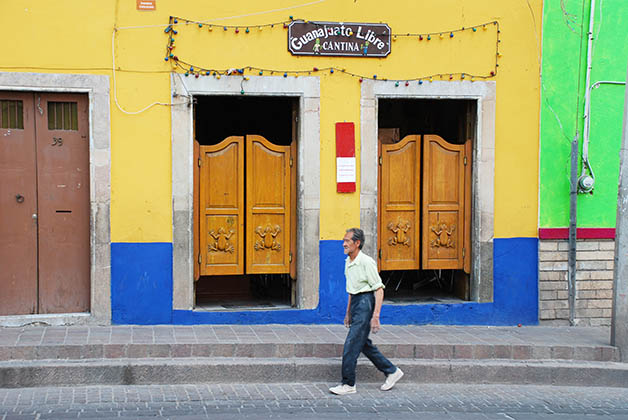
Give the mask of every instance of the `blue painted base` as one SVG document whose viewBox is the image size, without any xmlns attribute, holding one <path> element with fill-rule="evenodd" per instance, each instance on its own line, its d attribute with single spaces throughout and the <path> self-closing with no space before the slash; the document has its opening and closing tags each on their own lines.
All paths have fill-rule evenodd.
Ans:
<svg viewBox="0 0 628 420">
<path fill-rule="evenodd" d="M 112 244 L 112 322 L 118 324 L 154 324 L 163 323 L 186 324 L 326 324 L 343 322 L 347 299 L 345 288 L 342 241 L 320 241 L 320 273 L 319 306 L 311 310 L 286 310 L 219 312 L 205 312 L 172 310 L 172 244 Z M 480 303 L 468 302 L 455 304 L 384 305 L 381 316 L 382 323 L 391 324 L 498 325 L 538 324 L 538 238 L 494 239 L 494 301 L 490 303 Z"/>
<path fill-rule="evenodd" d="M 172 273 L 172 243 L 111 243 L 111 292 L 112 324 L 167 324 L 172 323 L 172 296 L 173 292 Z"/>
</svg>

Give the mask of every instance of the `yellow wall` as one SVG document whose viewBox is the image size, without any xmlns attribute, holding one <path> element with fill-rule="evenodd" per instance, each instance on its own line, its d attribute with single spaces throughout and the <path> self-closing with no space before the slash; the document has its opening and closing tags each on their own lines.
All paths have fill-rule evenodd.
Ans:
<svg viewBox="0 0 628 420">
<path fill-rule="evenodd" d="M 111 36 L 114 26 L 120 28 L 116 34 L 117 95 L 120 106 L 127 111 L 138 111 L 154 102 L 169 102 L 171 63 L 163 60 L 167 36 L 163 31 L 170 15 L 201 21 L 215 20 L 217 24 L 250 26 L 288 19 L 288 15 L 307 20 L 389 23 L 394 33 L 445 31 L 495 20 L 500 22 L 502 55 L 497 80 L 495 191 L 495 237 L 535 237 L 537 229 L 539 74 L 542 0 L 519 1 L 461 0 L 392 1 L 368 0 L 327 0 L 316 3 L 306 0 L 281 0 L 225 2 L 201 2 L 189 0 L 157 0 L 157 11 L 136 11 L 135 1 L 66 1 L 25 0 L 1 4 L 0 23 L 5 31 L 4 53 L 0 65 L 0 71 L 15 71 L 102 74 L 112 76 Z M 367 75 L 377 74 L 379 78 L 402 79 L 435 73 L 487 73 L 491 71 L 495 51 L 494 30 L 457 33 L 453 39 L 436 37 L 430 42 L 401 38 L 393 43 L 391 54 L 386 58 L 294 57 L 286 49 L 286 32 L 281 26 L 238 33 L 179 25 L 175 53 L 182 59 L 207 68 L 237 68 L 249 66 L 293 70 L 332 66 Z M 138 115 L 126 115 L 116 106 L 112 93 L 111 108 L 112 169 L 111 237 L 114 242 L 172 242 L 171 124 L 169 107 L 158 105 Z M 340 239 L 347 225 L 359 225 L 359 193 L 338 195 L 335 191 L 335 121 L 354 121 L 356 128 L 356 147 L 359 159 L 360 118 L 360 86 L 358 80 L 339 73 L 318 72 L 321 78 L 321 239 Z M 287 10 L 261 13 L 308 3 L 314 4 Z M 126 28 L 145 25 L 159 25 L 145 28 Z"/>
</svg>

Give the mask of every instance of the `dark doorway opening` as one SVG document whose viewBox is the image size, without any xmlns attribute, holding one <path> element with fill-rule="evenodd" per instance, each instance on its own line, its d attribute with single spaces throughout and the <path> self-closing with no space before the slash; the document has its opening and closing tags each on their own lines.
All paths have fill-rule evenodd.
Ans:
<svg viewBox="0 0 628 420">
<path fill-rule="evenodd" d="M 417 218 L 420 245 L 415 269 L 400 268 L 394 269 L 395 262 L 386 264 L 386 269 L 379 272 L 386 286 L 385 301 L 390 304 L 425 303 L 454 303 L 470 299 L 470 274 L 461 266 L 455 269 L 445 268 L 434 268 L 438 263 L 431 262 L 427 265 L 424 251 L 434 243 L 433 233 L 425 215 L 427 211 L 424 202 L 426 175 L 423 171 L 427 164 L 423 147 L 424 140 L 420 140 L 419 145 L 417 182 Z M 380 161 L 381 166 L 382 145 L 403 144 L 404 137 L 416 135 L 421 136 L 416 138 L 425 139 L 425 135 L 436 135 L 453 145 L 462 145 L 475 142 L 476 118 L 476 100 L 425 99 L 379 99 L 378 104 L 378 137 Z M 381 249 L 386 246 L 386 238 L 393 234 L 380 224 L 378 231 L 381 236 L 379 246 L 381 267 Z M 470 218 L 470 203 L 465 216 Z M 470 249 L 464 249 L 461 253 L 467 252 L 470 259 Z M 382 200 L 380 184 L 378 200 Z M 394 245 L 399 246 L 395 238 Z M 431 264 L 429 270 L 424 267 Z M 378 223 L 382 223 L 382 215 Z"/>
<path fill-rule="evenodd" d="M 298 99 L 293 97 L 284 97 L 216 96 L 196 96 L 194 104 L 194 137 L 201 147 L 217 145 L 228 137 L 256 135 L 261 136 L 273 144 L 279 146 L 294 146 L 296 141 L 296 117 L 298 109 Z M 291 278 L 290 273 L 248 273 L 232 274 L 200 275 L 195 284 L 195 302 L 197 310 L 226 310 L 288 308 L 295 306 L 296 278 Z M 253 253 L 250 246 L 244 245 L 244 258 Z M 242 174 L 246 179 L 246 164 Z M 195 235 L 204 234 L 195 230 Z M 291 228 L 296 230 L 296 225 Z"/>
</svg>

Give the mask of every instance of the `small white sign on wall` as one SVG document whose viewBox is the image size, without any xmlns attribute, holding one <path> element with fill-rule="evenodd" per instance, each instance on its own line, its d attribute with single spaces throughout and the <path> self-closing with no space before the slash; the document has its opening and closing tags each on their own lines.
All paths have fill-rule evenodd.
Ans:
<svg viewBox="0 0 628 420">
<path fill-rule="evenodd" d="M 337 183 L 356 182 L 356 157 L 337 157 Z"/>
</svg>

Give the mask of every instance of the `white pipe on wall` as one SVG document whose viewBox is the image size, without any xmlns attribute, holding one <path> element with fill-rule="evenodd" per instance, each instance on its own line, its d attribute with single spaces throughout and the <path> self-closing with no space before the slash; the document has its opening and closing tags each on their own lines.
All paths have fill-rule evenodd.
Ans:
<svg viewBox="0 0 628 420">
<path fill-rule="evenodd" d="M 589 16 L 589 23 L 587 49 L 586 76 L 585 87 L 584 127 L 582 165 L 581 175 L 578 181 L 579 192 L 590 192 L 594 189 L 595 177 L 588 158 L 588 154 L 590 117 L 589 111 L 590 107 L 591 82 L 592 58 L 593 35 L 595 12 L 595 0 L 591 0 Z M 588 170 L 590 176 L 584 173 Z"/>
</svg>

